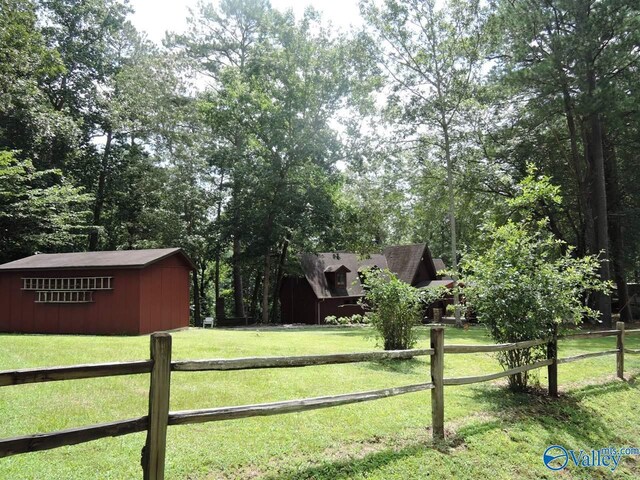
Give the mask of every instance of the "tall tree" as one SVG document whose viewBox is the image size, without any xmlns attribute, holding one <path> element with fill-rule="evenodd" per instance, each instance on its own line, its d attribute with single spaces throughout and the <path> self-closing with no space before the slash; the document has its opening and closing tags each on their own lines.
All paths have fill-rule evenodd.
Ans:
<svg viewBox="0 0 640 480">
<path fill-rule="evenodd" d="M 482 26 L 482 16 L 478 2 L 451 1 L 437 9 L 435 0 L 385 0 L 380 8 L 376 2 L 366 0 L 361 3 L 361 10 L 383 48 L 383 58 L 392 83 L 392 103 L 401 109 L 402 120 L 414 126 L 413 134 L 418 138 L 427 135 L 430 141 L 441 153 L 446 169 L 449 209 L 451 262 L 455 283 L 457 276 L 458 254 L 456 224 L 456 195 L 454 181 L 456 146 L 460 147 L 459 136 L 461 132 L 460 117 L 465 103 L 472 95 L 474 85 L 480 70 L 479 52 Z M 457 289 L 454 289 L 454 298 L 456 325 L 461 324 Z M 436 131 L 435 135 L 427 134 Z"/>
<path fill-rule="evenodd" d="M 637 70 L 639 57 L 637 49 L 637 29 L 638 7 L 636 2 L 621 0 L 609 0 L 602 2 L 587 0 L 572 2 L 563 0 L 547 1 L 530 0 L 526 2 L 497 2 L 496 17 L 498 29 L 501 33 L 496 61 L 499 71 L 515 87 L 524 105 L 532 112 L 539 111 L 540 125 L 548 127 L 559 115 L 563 115 L 566 124 L 560 143 L 571 161 L 572 170 L 564 170 L 575 179 L 579 212 L 579 241 L 588 252 L 601 253 L 601 278 L 609 280 L 609 242 L 607 184 L 615 180 L 615 175 L 608 178 L 604 145 L 608 122 L 620 126 L 614 119 L 620 114 L 612 101 L 616 96 L 618 78 L 626 72 Z M 597 303 L 604 323 L 611 324 L 611 302 L 608 296 L 599 294 Z M 617 275 L 619 292 L 627 291 L 623 275 Z M 613 264 L 623 271 L 625 265 L 616 259 Z"/>
<path fill-rule="evenodd" d="M 79 124 L 67 111 L 60 111 L 51 104 L 47 89 L 43 86 L 65 74 L 66 69 L 56 49 L 48 46 L 38 25 L 37 8 L 35 2 L 23 0 L 7 0 L 2 3 L 2 14 L 0 18 L 0 108 L 0 148 L 14 151 L 19 158 L 31 160 L 37 168 L 48 168 L 62 165 L 61 159 L 53 160 L 52 153 L 59 144 L 66 144 L 68 153 L 78 148 Z"/>
<path fill-rule="evenodd" d="M 78 247 L 79 241 L 86 233 L 88 222 L 88 205 L 91 198 L 64 178 L 59 169 L 36 170 L 30 160 L 18 160 L 10 151 L 0 151 L 0 264 L 42 251 L 49 252 L 68 251 Z"/>
<path fill-rule="evenodd" d="M 264 26 L 265 18 L 271 8 L 266 0 L 223 0 L 217 5 L 200 3 L 197 12 L 193 12 L 189 20 L 189 29 L 186 35 L 170 35 L 168 39 L 169 44 L 182 50 L 187 57 L 193 60 L 196 70 L 212 79 L 214 89 L 219 87 L 224 80 L 225 70 L 230 69 L 236 70 L 240 76 L 247 74 L 246 65 L 257 44 L 264 35 Z M 242 212 L 238 207 L 237 198 L 242 187 L 242 180 L 236 173 L 235 167 L 246 159 L 247 133 L 242 127 L 242 118 L 232 118 L 232 113 L 225 123 L 220 124 L 222 131 L 218 131 L 211 143 L 217 143 L 226 149 L 227 155 L 216 155 L 216 160 L 222 161 L 217 166 L 221 176 L 226 177 L 230 192 L 227 208 L 232 215 L 228 230 L 233 252 L 233 269 L 234 313 L 236 317 L 245 317 L 244 290 L 242 271 L 242 241 L 241 222 Z"/>
</svg>

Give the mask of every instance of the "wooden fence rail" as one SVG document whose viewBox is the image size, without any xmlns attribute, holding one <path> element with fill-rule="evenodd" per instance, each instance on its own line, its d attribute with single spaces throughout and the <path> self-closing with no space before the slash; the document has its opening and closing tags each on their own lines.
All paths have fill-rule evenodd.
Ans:
<svg viewBox="0 0 640 480">
<path fill-rule="evenodd" d="M 148 480 L 163 480 L 164 474 L 167 426 L 291 413 L 375 400 L 404 394 L 431 390 L 432 427 L 434 439 L 444 439 L 444 386 L 457 386 L 489 381 L 546 366 L 548 370 L 549 396 L 557 396 L 557 365 L 607 355 L 616 355 L 616 373 L 619 378 L 624 378 L 624 354 L 640 354 L 640 349 L 625 348 L 625 335 L 640 333 L 640 329 L 625 330 L 624 323 L 618 322 L 615 330 L 584 332 L 561 337 L 567 339 L 578 339 L 616 336 L 616 348 L 599 352 L 592 352 L 561 358 L 557 356 L 558 337 L 556 329 L 550 338 L 494 345 L 444 345 L 444 327 L 432 326 L 430 334 L 430 348 L 392 351 L 282 357 L 261 357 L 226 359 L 171 361 L 171 336 L 165 332 L 151 335 L 150 360 L 72 366 L 0 371 L 0 387 L 30 383 L 92 378 L 148 373 L 151 377 L 150 382 L 148 415 L 136 418 L 48 433 L 9 438 L 0 440 L 0 457 L 73 445 L 107 437 L 147 431 L 147 437 L 142 453 L 143 479 Z M 412 358 L 417 356 L 430 356 L 430 382 L 369 391 L 259 404 L 173 412 L 169 411 L 171 372 L 223 371 L 272 368 L 287 368 Z M 444 354 L 453 354 L 499 352 L 536 347 L 546 345 L 547 359 L 499 372 L 477 376 L 444 378 Z"/>
<path fill-rule="evenodd" d="M 432 383 L 425 383 L 398 387 L 355 393 L 276 402 L 260 404 L 174 412 L 169 412 L 169 425 L 175 425 L 235 419 L 259 416 L 265 416 L 324 408 L 368 401 L 427 390 L 435 388 Z"/>
<path fill-rule="evenodd" d="M 402 350 L 375 352 L 367 352 L 321 355 L 315 355 L 280 357 L 257 357 L 226 359 L 198 360 L 194 361 L 178 361 L 172 362 L 171 367 L 173 371 L 206 371 L 215 370 L 220 371 L 254 369 L 271 368 L 287 368 L 333 364 L 339 364 L 394 359 L 408 359 L 417 356 L 429 356 L 434 353 L 434 349 L 412 349 L 410 350 Z"/>
<path fill-rule="evenodd" d="M 123 362 L 57 367 L 24 369 L 0 372 L 0 387 L 3 386 L 42 382 L 92 378 L 111 376 L 150 373 L 152 368 L 153 363 L 150 359 L 145 361 Z"/>
<path fill-rule="evenodd" d="M 47 433 L 16 437 L 0 441 L 0 457 L 18 454 L 58 448 L 63 446 L 79 444 L 103 438 L 119 436 L 148 430 L 148 416 L 132 419 L 88 426 Z"/>
</svg>

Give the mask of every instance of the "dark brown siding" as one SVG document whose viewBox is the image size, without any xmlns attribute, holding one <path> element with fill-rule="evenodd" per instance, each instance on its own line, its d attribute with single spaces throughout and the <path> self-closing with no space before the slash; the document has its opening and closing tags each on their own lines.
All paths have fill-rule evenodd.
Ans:
<svg viewBox="0 0 640 480">
<path fill-rule="evenodd" d="M 325 324 L 324 320 L 327 316 L 348 317 L 357 314 L 364 314 L 364 310 L 359 305 L 351 303 L 356 300 L 355 298 L 351 299 L 339 298 L 327 298 L 320 302 L 321 323 Z"/>
<path fill-rule="evenodd" d="M 426 258 L 419 262 L 416 274 L 411 285 L 415 285 L 425 281 L 434 280 L 437 278 L 433 274 L 432 269 L 427 266 Z"/>
<path fill-rule="evenodd" d="M 325 324 L 324 319 L 328 316 L 344 317 L 364 313 L 363 309 L 359 305 L 351 303 L 357 300 L 357 298 L 327 298 L 318 300 L 308 282 L 305 278 L 288 277 L 283 280 L 282 287 L 280 291 L 280 297 L 282 317 L 283 323 Z"/>
<path fill-rule="evenodd" d="M 318 301 L 309 283 L 306 278 L 286 277 L 283 282 L 280 292 L 282 322 L 286 324 L 296 323 L 317 324 L 317 307 Z"/>
</svg>

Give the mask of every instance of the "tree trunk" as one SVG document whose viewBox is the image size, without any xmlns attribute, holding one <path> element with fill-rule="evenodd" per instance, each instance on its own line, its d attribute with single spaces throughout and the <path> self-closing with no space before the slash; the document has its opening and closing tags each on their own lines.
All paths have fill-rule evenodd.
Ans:
<svg viewBox="0 0 640 480">
<path fill-rule="evenodd" d="M 576 127 L 572 103 L 568 85 L 563 81 L 563 101 L 566 121 L 569 132 L 571 151 L 571 155 L 578 191 L 578 201 L 579 211 L 578 220 L 581 225 L 581 237 L 577 238 L 578 248 L 577 255 L 583 256 L 589 253 L 594 253 L 594 247 L 593 243 L 594 235 L 594 225 L 593 216 L 589 200 L 588 167 L 584 161 L 586 157 L 580 155 L 578 147 L 578 133 Z"/>
<path fill-rule="evenodd" d="M 215 262 L 214 285 L 214 296 L 216 304 L 218 303 L 220 296 L 220 273 L 221 241 L 222 240 L 218 239 L 218 244 L 215 250 Z M 223 171 L 220 176 L 220 181 L 218 189 L 218 193 L 220 196 L 218 200 L 217 207 L 216 218 L 215 222 L 217 225 L 220 220 L 222 207 L 222 195 L 224 184 L 224 180 L 225 176 Z"/>
<path fill-rule="evenodd" d="M 462 326 L 462 322 L 459 304 L 458 282 L 457 284 L 458 276 L 457 247 L 456 234 L 455 203 L 455 195 L 453 177 L 453 168 L 451 156 L 451 148 L 448 127 L 443 121 L 442 126 L 444 137 L 444 145 L 447 173 L 447 182 L 449 201 L 449 208 L 451 244 L 451 264 L 453 273 L 452 277 L 453 281 L 453 299 L 455 320 L 455 324 L 458 328 Z"/>
<path fill-rule="evenodd" d="M 594 253 L 594 229 L 593 216 L 589 199 L 588 164 L 586 156 L 581 156 L 579 152 L 579 140 L 576 122 L 575 110 L 565 66 L 562 57 L 562 52 L 556 51 L 554 45 L 552 54 L 563 97 L 563 107 L 569 135 L 572 166 L 574 171 L 577 186 L 578 214 L 578 227 L 576 233 L 577 255 L 581 257 L 588 253 Z M 547 25 L 547 32 L 550 38 L 563 35 L 563 28 L 557 15 L 553 26 Z M 555 33 L 551 30 L 555 28 Z"/>
<path fill-rule="evenodd" d="M 239 258 L 240 254 L 240 242 L 234 235 L 233 244 L 233 264 L 232 268 L 234 292 L 234 316 L 239 318 L 241 317 L 245 317 L 243 290 L 243 285 Z"/>
<path fill-rule="evenodd" d="M 111 148 L 112 140 L 112 131 L 108 130 L 104 151 L 102 157 L 101 165 L 98 182 L 93 213 L 93 221 L 92 221 L 94 229 L 89 233 L 88 246 L 89 251 L 96 251 L 98 247 L 98 242 L 99 238 L 97 229 L 101 220 L 101 215 L 103 210 L 106 184 L 106 179 Z"/>
<path fill-rule="evenodd" d="M 620 321 L 629 322 L 633 319 L 630 304 L 630 298 L 628 292 L 624 254 L 624 247 L 622 221 L 620 214 L 613 214 L 609 227 L 611 242 L 611 254 L 612 264 L 618 299 L 618 308 L 620 316 Z"/>
<path fill-rule="evenodd" d="M 264 263 L 263 279 L 262 310 L 262 318 L 261 323 L 265 324 L 269 322 L 269 299 L 270 277 L 270 248 L 266 249 Z"/>
<path fill-rule="evenodd" d="M 593 164 L 592 168 L 595 206 L 594 211 L 595 215 L 594 222 L 596 229 L 596 247 L 599 253 L 600 261 L 600 279 L 607 282 L 610 278 L 609 259 L 607 203 L 601 125 L 600 117 L 597 112 L 592 112 L 589 116 L 590 135 L 589 148 Z M 612 323 L 611 310 L 611 296 L 603 293 L 598 293 L 596 297 L 597 307 L 601 315 L 601 320 L 606 327 L 611 327 Z M 591 71 L 589 75 L 590 86 L 595 90 L 595 74 Z"/>
<path fill-rule="evenodd" d="M 269 323 L 269 304 L 270 282 L 271 256 L 271 239 L 275 214 L 274 212 L 269 212 L 264 229 L 265 235 L 266 246 L 265 250 L 264 267 L 262 286 L 263 293 L 262 298 L 262 323 Z M 275 202 L 275 198 L 280 188 L 276 188 L 274 192 L 274 199 L 272 202 L 272 206 Z"/>
<path fill-rule="evenodd" d="M 220 253 L 216 251 L 215 260 L 214 283 L 214 297 L 217 304 L 220 297 Z"/>
<path fill-rule="evenodd" d="M 198 277 L 198 271 L 199 270 L 195 269 L 192 274 L 193 286 L 194 310 L 194 324 L 197 328 L 202 326 L 200 311 L 200 291 Z"/>
<path fill-rule="evenodd" d="M 257 320 L 257 314 L 258 300 L 260 291 L 262 275 L 259 267 L 256 269 L 254 286 L 251 299 L 250 313 L 251 319 Z"/>
<path fill-rule="evenodd" d="M 289 239 L 285 238 L 282 245 L 281 252 L 278 264 L 274 287 L 274 296 L 272 305 L 271 316 L 271 321 L 275 323 L 278 318 L 279 294 L 282 283 L 283 276 L 284 272 L 284 266 L 290 241 Z"/>
<path fill-rule="evenodd" d="M 207 264 L 205 260 L 202 260 L 200 267 L 199 288 L 201 311 L 204 306 L 205 310 L 205 317 L 212 313 L 208 309 L 206 303 L 206 297 L 205 295 L 207 283 L 207 277 L 206 272 Z"/>
<path fill-rule="evenodd" d="M 596 95 L 597 82 L 594 61 L 596 57 L 593 49 L 586 48 L 583 61 L 586 85 L 585 105 L 589 110 L 586 121 L 588 131 L 586 141 L 588 156 L 591 162 L 590 174 L 593 191 L 593 209 L 595 236 L 595 247 L 598 252 L 600 261 L 600 279 L 607 282 L 610 278 L 609 263 L 609 249 L 607 203 L 601 117 L 600 113 L 602 108 Z M 590 20 L 592 1 L 584 0 L 577 5 L 576 28 L 588 46 L 592 38 Z M 601 320 L 605 326 L 611 328 L 612 324 L 611 311 L 611 296 L 603 293 L 597 293 L 595 298 L 598 311 L 601 313 Z"/>
<path fill-rule="evenodd" d="M 624 249 L 622 206 L 622 195 L 620 190 L 618 174 L 617 157 L 615 147 L 604 132 L 603 137 L 603 143 L 605 155 L 605 168 L 608 204 L 610 221 L 609 226 L 609 233 L 611 245 L 611 258 L 614 278 L 616 285 L 618 297 L 618 308 L 621 322 L 629 322 L 633 319 L 630 306 L 626 276 Z"/>
</svg>

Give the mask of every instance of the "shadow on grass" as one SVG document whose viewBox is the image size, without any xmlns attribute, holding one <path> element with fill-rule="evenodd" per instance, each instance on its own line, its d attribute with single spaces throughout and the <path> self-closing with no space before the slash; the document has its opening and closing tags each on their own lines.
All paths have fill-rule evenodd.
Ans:
<svg viewBox="0 0 640 480">
<path fill-rule="evenodd" d="M 483 344 L 490 343 L 485 326 L 475 326 L 467 330 L 450 327 L 446 327 L 445 332 L 445 343 L 455 343 L 461 340 L 481 343 Z M 370 326 L 357 326 L 355 327 L 301 327 L 307 331 L 311 331 L 338 336 L 353 337 L 363 337 L 361 336 L 376 338 L 376 332 L 374 328 Z M 428 341 L 430 337 L 430 326 L 422 325 L 415 329 L 416 340 L 420 342 Z M 413 348 L 423 348 L 420 345 Z"/>
<path fill-rule="evenodd" d="M 402 374 L 411 374 L 422 373 L 426 376 L 429 372 L 428 365 L 425 361 L 421 361 L 416 358 L 409 359 L 393 359 L 367 363 L 366 366 L 371 370 Z M 427 357 L 418 357 L 422 359 Z"/>
<path fill-rule="evenodd" d="M 416 443 L 397 450 L 393 449 L 386 449 L 369 454 L 363 457 L 354 459 L 352 458 L 322 462 L 312 466 L 306 466 L 296 470 L 283 471 L 276 474 L 263 477 L 266 480 L 299 480 L 303 479 L 326 480 L 346 479 L 357 477 L 363 477 L 368 473 L 376 471 L 388 465 L 406 458 L 418 455 L 431 445 Z"/>
<path fill-rule="evenodd" d="M 480 405 L 482 410 L 496 417 L 500 422 L 491 422 L 494 428 L 503 428 L 516 427 L 525 431 L 530 426 L 541 426 L 548 432 L 547 439 L 550 445 L 563 440 L 570 441 L 580 446 L 597 448 L 614 444 L 624 444 L 626 440 L 602 418 L 601 414 L 582 401 L 586 398 L 639 389 L 634 377 L 630 377 L 627 382 L 615 381 L 602 384 L 589 385 L 561 393 L 559 398 L 550 398 L 545 390 L 537 390 L 527 393 L 513 393 L 503 388 L 487 387 L 476 387 L 475 398 Z M 455 434 L 463 441 L 470 435 L 477 435 L 477 429 L 492 428 L 488 425 L 475 424 L 459 428 Z"/>
<path fill-rule="evenodd" d="M 369 453 L 360 452 L 344 458 L 331 458 L 319 463 L 304 464 L 297 468 L 286 469 L 263 478 L 270 480 L 314 479 L 319 480 L 341 479 L 365 477 L 368 473 L 378 471 L 406 458 L 421 455 L 430 450 L 446 455 L 455 454 L 458 447 L 466 445 L 472 437 L 481 437 L 497 430 L 526 433 L 531 426 L 537 432 L 546 432 L 546 436 L 537 439 L 549 445 L 563 444 L 571 448 L 598 448 L 614 445 L 625 445 L 627 441 L 619 436 L 614 425 L 606 422 L 599 413 L 585 404 L 584 399 L 618 392 L 639 389 L 634 376 L 626 382 L 615 381 L 603 384 L 590 385 L 561 394 L 559 398 L 551 398 L 542 390 L 518 394 L 493 386 L 473 386 L 474 397 L 481 406 L 484 414 L 478 419 L 469 418 L 467 422 L 447 433 L 447 440 L 438 444 L 424 438 L 430 438 L 430 433 L 421 439 L 401 445 L 381 445 Z M 420 366 L 417 361 L 391 363 L 392 368 L 412 368 Z"/>
</svg>

